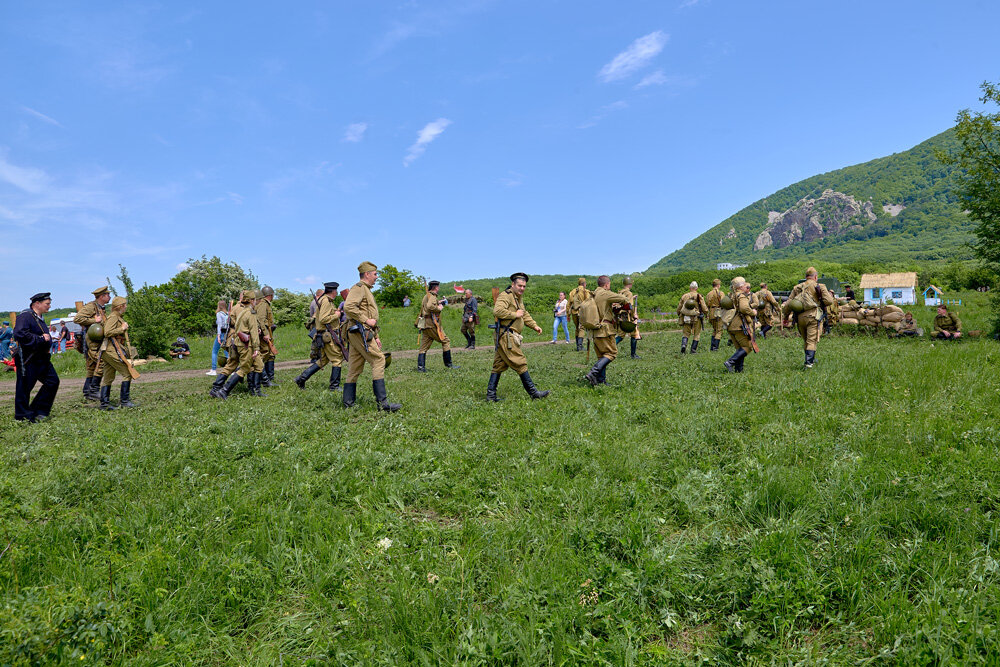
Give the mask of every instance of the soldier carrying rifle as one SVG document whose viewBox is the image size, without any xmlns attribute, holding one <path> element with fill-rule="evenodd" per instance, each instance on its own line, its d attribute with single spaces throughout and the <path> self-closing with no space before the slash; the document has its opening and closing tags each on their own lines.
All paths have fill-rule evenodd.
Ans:
<svg viewBox="0 0 1000 667">
<path fill-rule="evenodd" d="M 336 305 L 335 300 L 338 294 L 339 282 L 325 282 L 322 296 L 313 299 L 317 304 L 313 325 L 310 329 L 314 338 L 314 343 L 320 352 L 318 360 L 312 362 L 294 381 L 300 389 L 304 389 L 306 381 L 313 375 L 328 364 L 332 365 L 328 391 L 339 391 L 343 363 L 347 356 L 347 350 L 344 342 L 341 327 L 344 317 L 342 309 Z"/>
</svg>

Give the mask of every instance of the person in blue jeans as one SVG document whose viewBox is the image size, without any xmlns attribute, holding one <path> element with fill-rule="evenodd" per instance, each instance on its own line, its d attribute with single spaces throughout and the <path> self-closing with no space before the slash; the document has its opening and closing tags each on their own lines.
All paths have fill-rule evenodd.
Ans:
<svg viewBox="0 0 1000 667">
<path fill-rule="evenodd" d="M 552 339 L 551 344 L 557 343 L 558 332 L 558 328 L 561 323 L 565 332 L 566 338 L 566 342 L 569 343 L 568 318 L 568 302 L 564 292 L 560 292 L 558 301 L 556 303 L 553 310 L 554 316 Z"/>
<path fill-rule="evenodd" d="M 222 346 L 224 345 L 228 329 L 229 317 L 227 303 L 221 300 L 217 302 L 216 323 L 216 335 L 213 344 L 211 359 L 211 370 L 206 373 L 206 375 L 217 375 L 217 365 L 218 357 L 220 349 L 228 360 L 228 354 Z"/>
</svg>

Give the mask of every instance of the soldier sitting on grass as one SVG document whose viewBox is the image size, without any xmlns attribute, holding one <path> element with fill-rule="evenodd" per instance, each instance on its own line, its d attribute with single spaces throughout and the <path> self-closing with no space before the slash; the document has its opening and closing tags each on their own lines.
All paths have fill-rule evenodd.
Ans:
<svg viewBox="0 0 1000 667">
<path fill-rule="evenodd" d="M 934 321 L 934 336 L 939 339 L 954 340 L 961 338 L 961 320 L 954 314 L 949 312 L 945 305 L 940 305 L 937 309 L 937 314 Z"/>
</svg>

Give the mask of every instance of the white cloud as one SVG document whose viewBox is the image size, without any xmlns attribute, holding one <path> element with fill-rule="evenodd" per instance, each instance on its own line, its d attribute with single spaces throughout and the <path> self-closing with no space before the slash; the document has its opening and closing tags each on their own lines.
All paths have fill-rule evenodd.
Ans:
<svg viewBox="0 0 1000 667">
<path fill-rule="evenodd" d="M 620 80 L 627 77 L 633 73 L 649 64 L 652 59 L 662 51 L 669 37 L 666 33 L 658 30 L 635 40 L 626 50 L 620 53 L 600 70 L 598 76 L 604 82 L 610 82 Z"/>
<path fill-rule="evenodd" d="M 427 124 L 419 131 L 417 139 L 415 143 L 409 147 L 407 154 L 403 159 L 404 166 L 408 166 L 415 160 L 423 154 L 427 146 L 443 133 L 444 130 L 450 125 L 452 121 L 446 118 L 440 118 Z"/>
<path fill-rule="evenodd" d="M 508 171 L 508 175 L 498 180 L 506 187 L 511 188 L 519 186 L 523 183 L 524 175 L 518 172 L 512 171 Z"/>
<path fill-rule="evenodd" d="M 38 194 L 47 186 L 50 180 L 43 170 L 27 167 L 21 167 L 8 163 L 4 157 L 0 157 L 0 181 L 5 182 L 25 192 L 32 194 Z"/>
<path fill-rule="evenodd" d="M 187 270 L 190 266 L 187 262 L 182 262 L 178 264 L 175 266 L 176 270 L 181 271 Z"/>
<path fill-rule="evenodd" d="M 683 1 L 678 8 L 681 9 L 692 7 L 701 3 L 704 0 L 683 0 Z"/>
<path fill-rule="evenodd" d="M 628 108 L 629 104 L 623 100 L 619 100 L 610 104 L 604 106 L 595 114 L 591 118 L 577 126 L 580 129 L 587 129 L 596 126 L 602 120 L 612 113 L 618 111 Z"/>
<path fill-rule="evenodd" d="M 60 122 L 53 118 L 31 108 L 26 106 L 22 106 L 21 109 L 25 112 L 47 123 L 63 128 L 63 126 Z"/>
<path fill-rule="evenodd" d="M 296 282 L 302 285 L 315 285 L 321 282 L 320 278 L 315 275 L 311 274 L 303 278 L 295 278 Z"/>
<path fill-rule="evenodd" d="M 635 87 L 637 89 L 653 85 L 661 85 L 667 83 L 668 79 L 662 70 L 658 70 L 643 77 Z"/>
<path fill-rule="evenodd" d="M 342 141 L 352 143 L 360 142 L 364 137 L 364 135 L 368 127 L 367 123 L 362 122 L 358 123 L 353 123 L 347 126 Z"/>
</svg>

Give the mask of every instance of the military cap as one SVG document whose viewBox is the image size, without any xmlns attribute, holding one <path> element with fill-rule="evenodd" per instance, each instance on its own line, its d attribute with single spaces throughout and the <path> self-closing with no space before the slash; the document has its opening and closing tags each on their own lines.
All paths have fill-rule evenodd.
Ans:
<svg viewBox="0 0 1000 667">
<path fill-rule="evenodd" d="M 112 308 L 116 308 L 127 303 L 127 298 L 120 296 L 116 296 L 112 299 L 111 306 Z"/>
<path fill-rule="evenodd" d="M 252 290 L 241 290 L 239 298 L 241 303 L 246 303 L 253 299 L 254 291 Z"/>
<path fill-rule="evenodd" d="M 713 286 L 717 287 L 721 285 L 721 280 L 717 278 L 712 281 Z"/>
<path fill-rule="evenodd" d="M 689 288 L 693 288 L 696 289 L 698 288 L 698 284 L 696 281 L 692 281 L 689 285 Z"/>
<path fill-rule="evenodd" d="M 369 261 L 363 261 L 358 267 L 359 274 L 377 270 L 377 266 Z"/>
<path fill-rule="evenodd" d="M 10 325 L 9 321 L 3 321 L 3 325 L 8 326 Z"/>
<path fill-rule="evenodd" d="M 261 288 L 261 292 L 264 297 L 270 296 L 274 296 L 274 291 L 272 287 L 266 285 Z"/>
<path fill-rule="evenodd" d="M 96 297 L 98 297 L 109 292 L 109 288 L 106 286 L 102 286 L 92 291 L 92 294 Z"/>
<path fill-rule="evenodd" d="M 324 282 L 324 289 L 326 293 L 338 291 L 339 286 L 339 282 Z"/>
<path fill-rule="evenodd" d="M 50 292 L 46 292 L 42 293 L 38 293 L 34 295 L 30 298 L 30 302 L 33 303 L 46 300 L 46 299 L 50 299 Z"/>
<path fill-rule="evenodd" d="M 731 288 L 735 289 L 743 286 L 746 282 L 744 278 L 740 276 L 736 276 L 738 277 L 733 278 L 731 282 Z"/>
<path fill-rule="evenodd" d="M 529 281 L 529 277 L 526 273 L 520 272 L 516 272 L 509 277 L 512 283 L 519 279 L 523 280 L 527 283 Z"/>
<path fill-rule="evenodd" d="M 586 285 L 586 278 L 584 277 L 580 277 L 578 280 L 578 285 L 582 286 L 585 285 Z"/>
<path fill-rule="evenodd" d="M 630 277 L 625 277 L 623 281 L 623 285 L 629 285 L 633 284 L 633 279 Z"/>
<path fill-rule="evenodd" d="M 440 281 L 431 280 L 433 281 L 429 281 L 428 286 L 428 290 L 432 290 L 440 285 Z"/>
<path fill-rule="evenodd" d="M 806 276 L 813 275 L 818 275 L 818 273 L 815 267 L 808 267 L 806 271 Z"/>
</svg>

